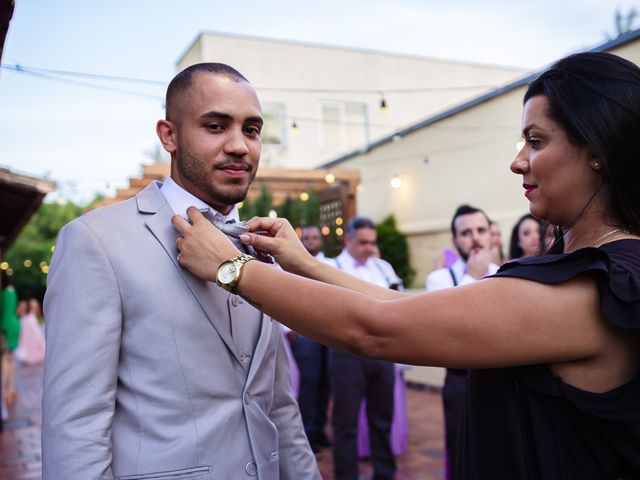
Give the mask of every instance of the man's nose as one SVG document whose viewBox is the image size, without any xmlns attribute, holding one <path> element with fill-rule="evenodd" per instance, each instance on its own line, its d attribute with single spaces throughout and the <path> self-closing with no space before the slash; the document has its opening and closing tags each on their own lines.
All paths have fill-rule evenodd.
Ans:
<svg viewBox="0 0 640 480">
<path fill-rule="evenodd" d="M 231 155 L 239 156 L 243 156 L 247 154 L 249 150 L 247 145 L 246 138 L 244 134 L 241 129 L 237 128 L 229 128 L 228 135 L 226 141 L 224 145 L 224 150 L 226 154 Z"/>
</svg>

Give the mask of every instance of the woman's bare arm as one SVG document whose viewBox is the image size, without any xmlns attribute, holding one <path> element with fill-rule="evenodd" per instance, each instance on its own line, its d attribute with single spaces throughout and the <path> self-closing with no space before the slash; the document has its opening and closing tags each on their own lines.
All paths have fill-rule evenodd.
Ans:
<svg viewBox="0 0 640 480">
<path fill-rule="evenodd" d="M 492 367 L 538 363 L 554 363 L 588 358 L 598 354 L 606 327 L 600 312 L 594 279 L 586 277 L 551 286 L 521 279 L 501 278 L 486 279 L 470 285 L 414 296 L 405 296 L 391 290 L 375 288 L 320 262 L 290 245 L 289 232 L 270 231 L 274 238 L 251 236 L 252 244 L 257 247 L 267 247 L 288 269 L 302 273 L 314 280 L 283 272 L 256 261 L 245 264 L 242 278 L 237 288 L 240 294 L 259 308 L 301 333 L 315 340 L 356 354 L 414 364 L 460 367 Z M 226 238 L 195 211 L 191 225 L 179 217 L 174 217 L 174 224 L 183 236 L 178 242 L 181 253 L 180 263 L 202 278 L 214 281 L 218 265 L 236 254 L 237 250 Z"/>
<path fill-rule="evenodd" d="M 556 363 L 588 358 L 598 355 L 607 327 L 599 315 L 597 290 L 591 278 L 580 278 L 555 287 L 524 280 L 507 278 L 488 279 L 473 284 L 391 301 L 380 301 L 355 292 L 296 277 L 283 272 L 274 272 L 267 266 L 251 261 L 239 285 L 239 293 L 260 308 L 302 334 L 318 341 L 359 355 L 385 359 L 409 364 L 483 368 L 541 363 Z M 534 298 L 542 298 L 545 302 L 535 302 Z"/>
</svg>

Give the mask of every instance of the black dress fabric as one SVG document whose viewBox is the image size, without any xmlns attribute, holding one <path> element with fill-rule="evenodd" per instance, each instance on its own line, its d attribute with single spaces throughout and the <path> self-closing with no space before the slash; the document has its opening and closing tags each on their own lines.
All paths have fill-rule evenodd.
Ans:
<svg viewBox="0 0 640 480">
<path fill-rule="evenodd" d="M 554 375 L 546 364 L 512 368 L 470 370 L 467 395 L 458 442 L 459 460 L 456 466 L 456 480 L 605 480 L 640 479 L 640 374 L 625 384 L 605 393 L 592 393 L 570 386 Z M 495 276 L 521 278 L 548 284 L 557 284 L 588 272 L 596 276 L 602 310 L 607 320 L 617 327 L 636 333 L 640 332 L 640 240 L 619 240 L 597 248 L 587 248 L 568 254 L 531 257 L 505 264 Z M 543 299 L 530 299 L 532 306 Z"/>
</svg>

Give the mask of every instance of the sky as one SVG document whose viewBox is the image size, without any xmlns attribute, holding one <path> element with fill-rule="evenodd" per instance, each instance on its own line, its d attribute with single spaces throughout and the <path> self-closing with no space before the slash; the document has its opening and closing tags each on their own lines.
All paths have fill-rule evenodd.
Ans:
<svg viewBox="0 0 640 480">
<path fill-rule="evenodd" d="M 513 67 L 537 70 L 566 54 L 603 43 L 615 32 L 614 11 L 640 10 L 640 0 L 538 0 L 532 3 L 495 0 L 386 0 L 324 0 L 318 3 L 301 0 L 246 0 L 241 2 L 217 0 L 92 0 L 18 0 L 5 44 L 0 73 L 0 166 L 24 174 L 50 178 L 58 183 L 58 191 L 47 199 L 65 198 L 80 202 L 88 201 L 97 193 L 113 194 L 116 187 L 126 187 L 128 178 L 141 175 L 141 164 L 151 162 L 150 153 L 159 147 L 154 125 L 163 115 L 162 99 L 166 85 L 176 73 L 176 62 L 202 30 L 229 33 Z M 97 81 L 91 78 L 65 77 L 64 81 L 16 72 L 14 66 L 152 80 L 148 83 Z M 80 81 L 137 93 L 133 94 L 86 87 Z"/>
</svg>

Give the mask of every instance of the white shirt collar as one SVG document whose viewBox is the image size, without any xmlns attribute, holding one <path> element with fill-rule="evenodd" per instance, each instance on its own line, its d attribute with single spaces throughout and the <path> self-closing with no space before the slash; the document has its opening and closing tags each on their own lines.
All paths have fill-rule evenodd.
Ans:
<svg viewBox="0 0 640 480">
<path fill-rule="evenodd" d="M 373 262 L 372 257 L 369 258 L 363 263 L 354 258 L 347 250 L 348 249 L 344 248 L 339 256 L 346 260 L 350 268 L 354 268 L 369 267 Z"/>
<path fill-rule="evenodd" d="M 180 186 L 169 176 L 160 188 L 161 192 L 169 204 L 175 214 L 177 214 L 188 220 L 186 212 L 190 206 L 194 206 L 200 210 L 210 210 L 216 219 L 225 222 L 232 220 L 238 223 L 239 219 L 238 208 L 234 205 L 231 211 L 226 215 L 224 215 L 208 205 L 204 202 Z"/>
</svg>

